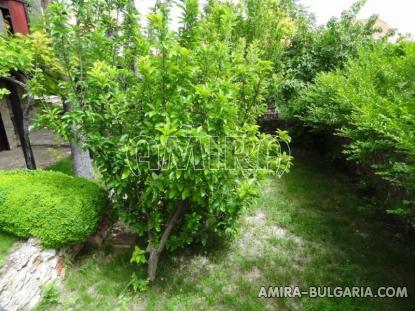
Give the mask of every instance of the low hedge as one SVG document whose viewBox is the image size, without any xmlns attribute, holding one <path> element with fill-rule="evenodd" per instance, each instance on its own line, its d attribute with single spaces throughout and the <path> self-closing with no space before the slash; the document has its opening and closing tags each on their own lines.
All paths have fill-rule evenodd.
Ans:
<svg viewBox="0 0 415 311">
<path fill-rule="evenodd" d="M 98 221 L 107 203 L 106 192 L 96 184 L 83 179 L 74 177 L 58 172 L 38 170 L 37 171 L 19 170 L 18 171 L 0 172 L 0 230 L 25 238 L 34 237 L 39 238 L 45 247 L 60 247 L 83 241 L 95 230 Z"/>
</svg>

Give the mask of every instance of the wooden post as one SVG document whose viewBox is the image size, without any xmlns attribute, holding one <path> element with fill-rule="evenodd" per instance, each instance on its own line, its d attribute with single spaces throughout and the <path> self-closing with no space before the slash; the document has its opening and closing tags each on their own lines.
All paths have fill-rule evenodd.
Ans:
<svg viewBox="0 0 415 311">
<path fill-rule="evenodd" d="M 24 118 L 22 107 L 21 99 L 19 95 L 19 91 L 17 86 L 10 82 L 7 82 L 6 85 L 10 92 L 10 95 L 7 97 L 10 102 L 12 109 L 13 114 L 13 118 L 15 129 L 19 137 L 27 168 L 30 169 L 36 169 L 36 165 L 35 160 L 30 141 L 29 135 L 28 122 Z"/>
<path fill-rule="evenodd" d="M 36 169 L 36 165 L 33 152 L 31 147 L 29 135 L 28 121 L 23 112 L 20 92 L 18 86 L 9 81 L 5 83 L 11 94 L 7 98 L 10 102 L 12 108 L 14 124 L 15 129 L 19 137 L 25 160 L 28 169 Z M 8 10 L 10 15 L 12 29 L 14 33 L 28 34 L 29 32 L 28 17 L 26 7 L 26 2 L 18 0 L 0 0 L 0 6 Z"/>
</svg>

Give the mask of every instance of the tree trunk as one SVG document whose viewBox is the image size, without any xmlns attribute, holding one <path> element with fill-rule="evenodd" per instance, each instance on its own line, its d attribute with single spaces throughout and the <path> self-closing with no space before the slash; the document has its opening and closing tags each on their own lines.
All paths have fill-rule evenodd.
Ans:
<svg viewBox="0 0 415 311">
<path fill-rule="evenodd" d="M 151 283 L 155 281 L 158 264 L 161 252 L 160 253 L 159 249 L 153 249 L 150 254 L 149 260 L 148 263 L 148 277 Z"/>
<path fill-rule="evenodd" d="M 74 175 L 78 177 L 82 177 L 89 180 L 94 180 L 94 173 L 92 165 L 92 162 L 89 151 L 84 150 L 77 144 L 75 139 L 71 141 L 71 152 L 72 164 Z M 75 135 L 78 133 L 73 128 L 73 134 Z"/>
<path fill-rule="evenodd" d="M 87 150 L 83 150 L 77 142 L 78 141 L 82 142 L 82 137 L 79 137 L 77 129 L 73 126 L 71 130 L 74 137 L 70 143 L 71 149 L 71 155 L 72 165 L 73 171 L 75 176 L 84 178 L 89 180 L 93 180 L 95 176 L 93 169 L 92 162 L 89 151 Z M 71 111 L 72 105 L 66 102 L 63 103 L 64 111 L 66 112 Z"/>
<path fill-rule="evenodd" d="M 153 246 L 151 241 L 149 241 L 149 245 L 147 249 L 150 253 L 150 256 L 148 262 L 148 278 L 150 282 L 155 282 L 156 276 L 160 255 L 164 249 L 167 241 L 171 234 L 173 228 L 185 208 L 185 202 L 181 202 L 168 222 L 160 240 L 159 246 L 156 248 Z"/>
<path fill-rule="evenodd" d="M 51 0 L 42 0 L 40 1 L 42 9 L 42 10 L 46 10 L 50 1 Z"/>
</svg>

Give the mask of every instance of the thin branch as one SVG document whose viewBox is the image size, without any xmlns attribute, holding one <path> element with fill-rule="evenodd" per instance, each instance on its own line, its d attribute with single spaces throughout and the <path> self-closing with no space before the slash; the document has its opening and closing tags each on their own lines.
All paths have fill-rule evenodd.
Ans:
<svg viewBox="0 0 415 311">
<path fill-rule="evenodd" d="M 25 89 L 26 89 L 27 85 L 22 82 L 12 77 L 1 77 L 1 79 L 5 80 L 18 85 Z"/>
<path fill-rule="evenodd" d="M 173 228 L 186 206 L 186 202 L 181 202 L 179 206 L 174 213 L 174 214 L 168 223 L 162 235 L 157 251 L 160 252 L 164 249 L 165 246 Z"/>
</svg>

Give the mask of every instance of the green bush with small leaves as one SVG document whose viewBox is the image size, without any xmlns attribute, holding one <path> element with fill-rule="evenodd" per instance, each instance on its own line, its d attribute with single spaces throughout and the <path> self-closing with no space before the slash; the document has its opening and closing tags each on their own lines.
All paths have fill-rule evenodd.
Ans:
<svg viewBox="0 0 415 311">
<path fill-rule="evenodd" d="M 23 238 L 35 237 L 40 239 L 45 247 L 60 247 L 83 241 L 95 230 L 98 221 L 107 202 L 106 193 L 96 184 L 80 178 L 75 178 L 59 172 L 18 170 L 7 172 L 0 172 L 0 230 L 10 233 Z"/>
<path fill-rule="evenodd" d="M 358 58 L 348 62 L 343 69 L 328 73 L 322 73 L 317 76 L 314 84 L 305 89 L 294 105 L 297 117 L 307 126 L 313 128 L 316 132 L 329 131 L 345 139 L 347 143 L 344 147 L 344 152 L 349 160 L 368 168 L 379 178 L 386 182 L 388 186 L 385 192 L 388 198 L 397 198 L 395 194 L 399 192 L 400 196 L 387 212 L 414 219 L 415 212 L 415 94 L 414 90 L 415 82 L 415 42 L 402 42 L 395 44 L 391 44 L 381 41 L 374 46 L 360 50 Z"/>
</svg>

